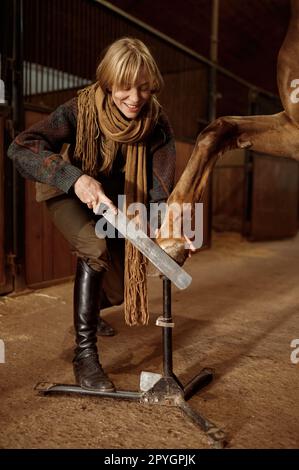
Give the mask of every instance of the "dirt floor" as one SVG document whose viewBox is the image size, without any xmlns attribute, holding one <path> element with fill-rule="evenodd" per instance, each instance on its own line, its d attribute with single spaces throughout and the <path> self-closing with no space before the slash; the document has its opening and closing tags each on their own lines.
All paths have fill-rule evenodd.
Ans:
<svg viewBox="0 0 299 470">
<path fill-rule="evenodd" d="M 291 341 L 299 336 L 299 237 L 285 241 L 253 244 L 243 240 L 236 234 L 216 234 L 213 241 L 213 248 L 193 256 L 184 266 L 193 277 L 193 284 L 185 292 L 173 288 L 174 340 L 174 371 L 184 384 L 204 367 L 212 367 L 216 373 L 214 382 L 189 401 L 193 408 L 214 422 L 227 433 L 229 448 L 299 448 L 299 366 L 291 363 Z M 181 448 L 209 448 L 209 443 L 205 435 L 176 408 L 144 405 L 93 397 L 57 396 L 40 397 L 33 387 L 39 381 L 73 383 L 71 362 L 73 345 L 72 326 L 72 282 L 16 297 L 0 297 L 0 338 L 5 342 L 6 362 L 0 365 L 0 448 Z M 161 279 L 151 277 L 149 281 L 151 320 L 149 327 L 125 327 L 121 307 L 105 312 L 104 316 L 118 331 L 117 337 L 101 339 L 101 357 L 103 365 L 119 389 L 139 390 L 140 371 L 161 372 L 161 332 L 154 320 L 161 315 Z"/>
</svg>

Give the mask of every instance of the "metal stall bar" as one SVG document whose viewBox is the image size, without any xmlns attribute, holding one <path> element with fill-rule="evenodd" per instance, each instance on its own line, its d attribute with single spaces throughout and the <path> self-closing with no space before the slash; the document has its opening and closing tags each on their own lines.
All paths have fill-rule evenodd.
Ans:
<svg viewBox="0 0 299 470">
<path fill-rule="evenodd" d="M 13 49 L 12 72 L 12 115 L 13 127 L 12 132 L 14 138 L 24 127 L 24 112 L 23 89 L 23 0 L 14 0 L 13 5 Z M 24 180 L 17 171 L 13 164 L 12 177 L 12 202 L 13 206 L 12 210 L 13 224 L 13 243 L 14 291 L 23 290 L 25 286 L 24 267 Z"/>
</svg>

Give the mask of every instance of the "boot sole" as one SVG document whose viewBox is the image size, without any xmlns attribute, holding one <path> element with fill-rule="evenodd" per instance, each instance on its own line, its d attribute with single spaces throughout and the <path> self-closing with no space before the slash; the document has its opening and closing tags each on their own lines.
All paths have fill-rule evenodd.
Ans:
<svg viewBox="0 0 299 470">
<path fill-rule="evenodd" d="M 115 331 L 111 332 L 109 332 L 97 331 L 97 336 L 104 336 L 111 337 L 116 335 L 116 332 Z"/>
<path fill-rule="evenodd" d="M 105 388 L 92 388 L 80 385 L 81 384 L 78 384 L 81 388 L 88 391 L 105 392 L 116 392 L 116 388 L 115 387 Z"/>
</svg>

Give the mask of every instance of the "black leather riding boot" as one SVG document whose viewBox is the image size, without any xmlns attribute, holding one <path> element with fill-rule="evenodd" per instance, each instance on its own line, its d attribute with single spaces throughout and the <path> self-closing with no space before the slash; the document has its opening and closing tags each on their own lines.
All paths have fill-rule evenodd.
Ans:
<svg viewBox="0 0 299 470">
<path fill-rule="evenodd" d="M 114 336 L 116 333 L 115 329 L 106 321 L 100 316 L 98 316 L 97 329 L 97 335 L 100 336 Z"/>
<path fill-rule="evenodd" d="M 97 325 L 97 335 L 100 336 L 113 336 L 116 334 L 116 330 L 105 320 L 101 317 L 101 313 L 100 313 L 99 313 Z M 106 293 L 102 291 L 100 299 L 99 308 L 100 312 L 102 311 L 101 310 L 112 306 L 110 302 L 108 300 L 105 294 Z"/>
<path fill-rule="evenodd" d="M 104 272 L 98 272 L 89 267 L 83 259 L 78 258 L 76 275 L 74 287 L 74 325 L 77 345 L 73 362 L 75 377 L 78 385 L 85 389 L 91 390 L 110 391 L 115 391 L 114 385 L 105 373 L 102 368 L 98 358 L 97 341 L 98 301 Z"/>
</svg>

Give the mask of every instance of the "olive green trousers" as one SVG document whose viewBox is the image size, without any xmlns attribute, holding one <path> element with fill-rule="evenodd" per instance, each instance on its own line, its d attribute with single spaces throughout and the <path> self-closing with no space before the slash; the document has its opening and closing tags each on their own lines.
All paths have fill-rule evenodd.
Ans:
<svg viewBox="0 0 299 470">
<path fill-rule="evenodd" d="M 49 211 L 52 220 L 54 224 L 69 243 L 73 252 L 79 257 L 83 258 L 88 265 L 93 269 L 97 271 L 106 270 L 103 283 L 103 293 L 101 303 L 101 308 L 105 308 L 114 305 L 118 305 L 123 302 L 124 290 L 124 238 L 98 238 L 95 233 L 95 226 L 96 222 L 99 218 L 84 204 L 75 196 L 63 195 L 46 201 L 46 205 Z"/>
</svg>

